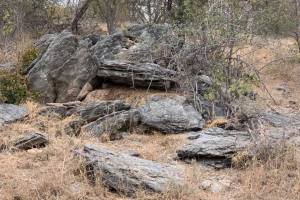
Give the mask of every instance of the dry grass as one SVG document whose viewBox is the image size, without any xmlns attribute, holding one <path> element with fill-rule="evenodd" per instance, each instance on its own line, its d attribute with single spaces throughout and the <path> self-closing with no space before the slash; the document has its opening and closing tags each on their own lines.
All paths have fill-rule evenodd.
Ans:
<svg viewBox="0 0 300 200">
<path fill-rule="evenodd" d="M 71 137 L 62 133 L 62 128 L 65 122 L 58 119 L 36 115 L 40 105 L 29 101 L 26 105 L 30 111 L 30 115 L 22 122 L 17 122 L 1 128 L 0 130 L 2 138 L 7 147 L 0 154 L 0 199 L 7 200 L 17 199 L 26 200 L 38 200 L 42 199 L 46 200 L 93 199 L 132 199 L 126 197 L 121 194 L 111 193 L 104 185 L 91 185 L 85 176 L 81 161 L 73 155 L 73 149 L 80 148 L 85 144 L 92 143 L 110 148 L 116 151 L 125 152 L 130 150 L 140 153 L 142 158 L 168 163 L 173 163 L 187 172 L 187 183 L 181 188 L 172 188 L 164 194 L 149 194 L 142 192 L 138 192 L 136 199 L 168 199 L 197 200 L 200 195 L 202 199 L 214 199 L 209 192 L 203 191 L 199 188 L 199 181 L 210 173 L 204 170 L 200 173 L 201 166 L 193 165 L 193 166 L 178 162 L 173 160 L 176 149 L 184 143 L 185 139 L 185 135 L 163 135 L 159 133 L 153 133 L 149 135 L 142 135 L 135 133 L 128 136 L 123 140 L 112 142 L 103 142 L 91 136 L 85 135 L 78 137 Z M 30 132 L 36 131 L 46 134 L 50 142 L 45 148 L 13 152 L 10 147 L 11 142 L 20 137 Z M 96 183 L 101 184 L 100 180 Z"/>
<path fill-rule="evenodd" d="M 288 148 L 283 151 L 278 151 L 275 156 L 271 156 L 268 160 L 264 160 L 263 162 L 258 160 L 254 160 L 250 165 L 241 175 L 241 186 L 236 196 L 237 199 L 245 199 L 254 200 L 258 199 L 271 200 L 281 200 L 285 199 L 294 200 L 299 199 L 300 191 L 300 171 L 299 152 L 294 148 Z"/>
</svg>

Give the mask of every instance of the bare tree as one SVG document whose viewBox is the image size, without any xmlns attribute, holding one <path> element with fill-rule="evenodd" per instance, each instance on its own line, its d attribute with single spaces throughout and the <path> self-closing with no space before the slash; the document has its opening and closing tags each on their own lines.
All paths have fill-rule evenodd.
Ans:
<svg viewBox="0 0 300 200">
<path fill-rule="evenodd" d="M 81 18 L 83 17 L 87 10 L 89 6 L 89 4 L 94 0 L 85 0 L 82 5 L 76 13 L 74 17 L 71 25 L 71 29 L 74 34 L 77 34 L 78 32 L 78 24 Z"/>
<path fill-rule="evenodd" d="M 117 11 L 122 2 L 123 1 L 117 0 L 97 0 L 99 11 L 100 16 L 104 19 L 107 25 L 108 33 L 111 34 L 115 33 L 116 31 Z"/>
</svg>

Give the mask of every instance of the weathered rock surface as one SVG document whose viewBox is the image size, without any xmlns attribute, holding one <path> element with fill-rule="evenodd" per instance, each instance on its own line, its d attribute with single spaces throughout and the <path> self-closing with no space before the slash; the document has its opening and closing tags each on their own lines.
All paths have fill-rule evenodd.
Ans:
<svg viewBox="0 0 300 200">
<path fill-rule="evenodd" d="M 48 102 L 66 102 L 71 101 L 76 99 L 84 85 L 94 76 L 96 76 L 97 68 L 91 55 L 88 46 L 80 46 L 76 51 L 63 65 L 49 73 L 49 81 L 52 86 L 48 91 L 48 95 L 50 98 Z"/>
<path fill-rule="evenodd" d="M 188 138 L 191 140 L 188 144 L 184 145 L 181 149 L 177 151 L 178 157 L 182 159 L 191 158 L 205 159 L 206 158 L 228 158 L 236 152 L 245 148 L 250 144 L 251 140 L 251 136 L 248 132 L 236 131 L 230 131 L 218 128 L 212 128 L 205 130 L 198 133 Z"/>
<path fill-rule="evenodd" d="M 139 190 L 142 189 L 148 190 L 154 192 L 161 192 L 166 191 L 167 187 L 173 184 L 178 185 L 182 184 L 182 171 L 175 167 L 167 164 L 162 164 L 128 155 L 120 153 L 113 152 L 104 148 L 91 145 L 86 145 L 82 151 L 76 153 L 86 158 L 86 165 L 89 170 L 89 177 L 95 179 L 95 174 L 100 172 L 104 184 L 117 191 L 130 195 Z"/>
<path fill-rule="evenodd" d="M 48 139 L 43 135 L 39 133 L 31 133 L 13 142 L 13 146 L 18 149 L 21 150 L 28 150 L 34 148 L 38 148 L 45 147 L 48 143 Z"/>
<path fill-rule="evenodd" d="M 19 120 L 27 116 L 28 115 L 28 111 L 27 110 L 24 106 L 20 106 L 9 104 L 0 104 L 0 125 L 6 123 L 13 122 L 17 120 Z"/>
<path fill-rule="evenodd" d="M 147 101 L 144 106 L 140 109 L 142 124 L 151 128 L 159 130 L 166 133 L 179 133 L 187 131 L 194 131 L 201 130 L 204 125 L 204 120 L 201 114 L 197 112 L 193 106 L 186 103 L 186 99 L 180 96 L 176 96 L 171 98 L 170 97 L 152 96 Z"/>
<path fill-rule="evenodd" d="M 52 71 L 57 69 L 63 65 L 71 56 L 76 50 L 78 46 L 78 42 L 75 36 L 68 32 L 63 32 L 53 39 L 53 41 L 49 45 L 46 51 L 31 69 L 28 73 L 28 84 L 30 89 L 38 93 L 43 97 L 44 101 L 48 101 L 52 102 L 56 99 L 52 93 L 48 94 L 48 91 L 54 91 L 53 84 L 49 84 L 49 73 Z"/>
<path fill-rule="evenodd" d="M 190 141 L 176 152 L 180 159 L 198 159 L 209 165 L 212 165 L 216 167 L 222 167 L 230 165 L 232 155 L 240 151 L 244 151 L 248 157 L 259 156 L 265 150 L 271 151 L 277 148 L 282 144 L 286 145 L 287 144 L 300 146 L 300 124 L 299 122 L 300 118 L 295 115 L 286 115 L 274 112 L 262 112 L 256 120 L 260 121 L 262 127 L 254 131 L 251 134 L 247 131 L 242 131 L 226 130 L 218 128 L 212 128 L 199 132 L 190 133 L 188 137 Z"/>
<path fill-rule="evenodd" d="M 152 88 L 166 90 L 171 88 L 175 83 L 173 79 L 176 73 L 174 71 L 163 68 L 156 64 L 152 63 L 141 63 L 137 64 L 114 60 L 115 61 L 103 61 L 101 65 L 98 69 L 97 76 L 109 82 L 117 84 L 123 84 L 128 85 L 132 87 L 139 87 Z"/>
<path fill-rule="evenodd" d="M 103 39 L 94 37 L 84 37 L 80 39 L 66 31 L 59 34 L 49 34 L 44 36 L 36 42 L 35 46 L 39 49 L 40 55 L 28 68 L 25 72 L 28 76 L 29 88 L 40 95 L 43 101 L 48 102 L 65 102 L 83 99 L 91 89 L 87 89 L 87 84 L 95 80 L 99 81 L 95 85 L 100 85 L 105 82 L 112 84 L 123 84 L 132 87 L 141 87 L 162 89 L 165 90 L 175 85 L 174 77 L 175 72 L 162 67 L 154 61 L 148 58 L 152 57 L 148 55 L 151 46 L 161 35 L 160 33 L 164 30 L 163 26 L 133 26 L 123 33 L 116 33 Z M 135 59 L 141 57 L 142 53 L 147 59 Z M 89 86 L 93 89 L 93 84 Z"/>
<path fill-rule="evenodd" d="M 91 103 L 83 104 L 73 110 L 68 111 L 67 114 L 69 116 L 73 114 L 78 115 L 83 119 L 89 122 L 93 121 L 101 117 L 103 117 L 114 112 L 125 110 L 129 110 L 131 106 L 127 104 L 123 101 L 117 100 L 115 101 L 103 101 Z"/>
<path fill-rule="evenodd" d="M 289 115 L 291 116 L 286 115 L 276 112 L 268 111 L 270 112 L 265 112 L 261 114 L 260 120 L 269 124 L 275 127 L 291 127 L 289 128 L 296 127 L 300 127 L 300 116 L 294 115 Z"/>
<path fill-rule="evenodd" d="M 111 135 L 111 137 L 114 137 L 114 135 L 119 133 L 128 131 L 132 128 L 136 126 L 140 123 L 140 114 L 138 110 L 132 109 L 133 110 L 126 111 L 122 111 L 113 113 L 104 117 L 100 118 L 95 121 L 90 123 L 83 127 L 82 128 L 82 132 L 87 132 L 95 136 L 99 136 L 105 133 L 107 133 Z"/>
<path fill-rule="evenodd" d="M 64 124 L 63 129 L 64 133 L 70 136 L 78 136 L 80 134 L 81 128 L 81 127 L 85 125 L 87 123 L 84 120 L 79 117 L 76 117 L 69 120 Z"/>
<path fill-rule="evenodd" d="M 57 103 L 50 103 L 48 104 L 39 111 L 40 114 L 47 115 L 54 115 L 64 118 L 73 115 L 79 116 L 83 121 L 89 122 L 93 121 L 101 117 L 103 117 L 114 112 L 125 110 L 129 110 L 131 106 L 122 101 L 118 100 L 115 101 L 101 101 L 85 103 L 79 102 Z"/>
</svg>

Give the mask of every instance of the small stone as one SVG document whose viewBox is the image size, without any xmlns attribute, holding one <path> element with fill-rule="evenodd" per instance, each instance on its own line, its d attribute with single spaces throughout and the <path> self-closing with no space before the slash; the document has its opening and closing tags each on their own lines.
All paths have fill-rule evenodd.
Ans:
<svg viewBox="0 0 300 200">
<path fill-rule="evenodd" d="M 13 146 L 17 149 L 22 150 L 27 150 L 35 148 L 40 148 L 45 147 L 48 143 L 48 139 L 43 135 L 39 133 L 30 133 L 20 138 L 13 142 Z"/>
</svg>

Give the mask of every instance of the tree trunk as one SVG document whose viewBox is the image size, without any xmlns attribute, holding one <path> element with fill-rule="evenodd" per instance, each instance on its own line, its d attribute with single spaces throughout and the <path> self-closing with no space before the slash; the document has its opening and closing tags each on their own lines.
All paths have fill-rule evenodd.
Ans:
<svg viewBox="0 0 300 200">
<path fill-rule="evenodd" d="M 295 38 L 297 42 L 298 48 L 298 53 L 300 53 L 300 36 L 299 38 L 300 32 L 300 0 L 295 0 L 295 9 L 296 19 L 297 25 L 297 29 L 295 33 Z"/>
<path fill-rule="evenodd" d="M 71 29 L 73 34 L 78 34 L 78 24 L 79 20 L 83 17 L 87 10 L 89 6 L 89 4 L 93 1 L 91 0 L 86 0 L 81 7 L 78 12 L 77 11 L 71 25 Z"/>
<path fill-rule="evenodd" d="M 111 35 L 116 32 L 116 28 L 115 19 L 114 17 L 108 17 L 106 18 L 107 28 L 109 35 Z"/>
<path fill-rule="evenodd" d="M 173 0 L 167 0 L 167 10 L 169 13 L 172 9 Z"/>
</svg>

